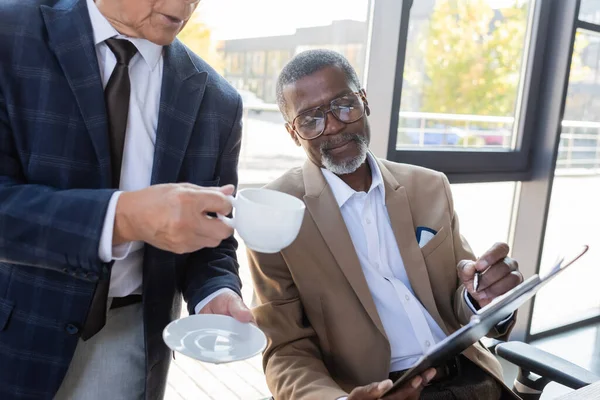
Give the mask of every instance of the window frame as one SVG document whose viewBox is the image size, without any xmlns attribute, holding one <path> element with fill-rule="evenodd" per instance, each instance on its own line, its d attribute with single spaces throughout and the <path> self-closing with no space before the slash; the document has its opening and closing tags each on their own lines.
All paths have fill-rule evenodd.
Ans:
<svg viewBox="0 0 600 400">
<path fill-rule="evenodd" d="M 387 153 L 387 159 L 392 161 L 418 165 L 445 173 L 452 183 L 492 182 L 497 181 L 528 181 L 532 178 L 531 155 L 534 150 L 535 130 L 538 114 L 536 93 L 539 93 L 544 57 L 546 30 L 550 28 L 547 24 L 549 1 L 535 0 L 530 10 L 526 41 L 526 51 L 521 71 L 520 95 L 517 102 L 513 133 L 516 137 L 516 150 L 492 150 L 471 148 L 445 150 L 424 148 L 420 149 L 397 149 L 396 144 L 398 133 L 399 118 L 410 14 L 414 0 L 403 0 L 396 65 L 396 70 Z"/>
</svg>

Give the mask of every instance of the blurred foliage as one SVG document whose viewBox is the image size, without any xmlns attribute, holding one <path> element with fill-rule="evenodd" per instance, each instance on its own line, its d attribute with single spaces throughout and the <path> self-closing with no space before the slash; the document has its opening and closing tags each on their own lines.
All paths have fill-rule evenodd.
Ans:
<svg viewBox="0 0 600 400">
<path fill-rule="evenodd" d="M 422 102 L 419 111 L 426 112 L 479 115 L 484 116 L 514 116 L 525 54 L 529 2 L 518 0 L 511 6 L 493 10 L 486 0 L 437 0 L 427 26 L 418 35 L 418 56 L 422 58 L 421 66 L 417 63 L 407 64 L 405 79 L 420 79 L 422 83 L 414 85 L 422 90 Z M 572 80 L 580 79 L 585 72 L 579 55 L 588 44 L 582 35 L 578 35 L 574 49 Z M 420 67 L 424 73 L 420 72 L 414 69 Z"/>
<path fill-rule="evenodd" d="M 196 54 L 212 66 L 215 70 L 221 74 L 224 72 L 224 61 L 222 56 L 216 49 L 216 42 L 211 36 L 211 29 L 202 21 L 198 12 L 196 12 L 181 32 L 179 33 L 178 38 Z"/>
</svg>

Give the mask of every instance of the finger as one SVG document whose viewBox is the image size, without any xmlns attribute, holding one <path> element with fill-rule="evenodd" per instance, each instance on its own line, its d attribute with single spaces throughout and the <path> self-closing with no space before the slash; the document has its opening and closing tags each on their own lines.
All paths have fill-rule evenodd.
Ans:
<svg viewBox="0 0 600 400">
<path fill-rule="evenodd" d="M 514 259 L 509 257 L 505 257 L 503 261 L 503 262 L 509 266 L 512 271 L 518 271 L 519 265 L 518 267 L 518 262 Z"/>
<path fill-rule="evenodd" d="M 240 322 L 245 323 L 255 322 L 252 313 L 244 303 L 240 297 L 232 294 L 233 297 L 229 303 L 229 310 L 228 314 L 232 317 Z"/>
<path fill-rule="evenodd" d="M 232 195 L 235 191 L 235 186 L 231 184 L 229 184 L 219 188 L 219 191 L 225 195 L 227 196 Z"/>
<path fill-rule="evenodd" d="M 459 278 L 465 284 L 473 281 L 474 275 L 476 271 L 475 262 L 471 260 L 461 260 L 457 266 L 457 270 Z"/>
<path fill-rule="evenodd" d="M 509 275 L 513 271 L 510 265 L 509 265 L 504 262 L 500 262 L 491 266 L 485 273 L 480 275 L 478 291 L 481 291 L 491 286 L 502 279 Z"/>
<path fill-rule="evenodd" d="M 226 195 L 230 195 L 234 193 L 235 191 L 235 186 L 231 184 L 229 184 L 221 186 L 200 186 L 189 184 L 183 184 L 183 183 L 180 185 L 186 185 L 184 186 L 189 188 L 196 189 L 205 189 L 220 192 Z"/>
<path fill-rule="evenodd" d="M 232 205 L 225 195 L 220 191 L 211 190 L 209 189 L 203 188 L 194 192 L 195 200 L 197 205 L 197 209 L 202 213 L 217 213 L 223 215 L 227 215 L 231 213 L 232 209 Z"/>
<path fill-rule="evenodd" d="M 222 221 L 218 219 L 204 216 L 200 220 L 196 222 L 195 227 L 195 233 L 199 241 L 205 238 L 217 240 L 217 245 L 223 240 L 230 237 L 233 233 L 233 228 L 226 224 Z M 215 245 L 210 247 L 216 247 Z"/>
<path fill-rule="evenodd" d="M 521 273 L 517 271 L 514 271 L 495 283 L 484 290 L 477 293 L 480 297 L 484 299 L 488 299 L 492 300 L 497 297 L 507 292 L 515 287 L 523 281 L 523 277 Z"/>
<path fill-rule="evenodd" d="M 393 386 L 393 382 L 391 380 L 387 379 L 376 384 L 375 388 L 369 393 L 371 394 L 379 397 Z"/>
<path fill-rule="evenodd" d="M 391 400 L 397 399 L 418 398 L 418 394 L 420 393 L 423 388 L 424 380 L 420 375 L 414 378 L 400 389 L 394 392 L 394 394 L 385 399 L 389 398 Z"/>
<path fill-rule="evenodd" d="M 430 382 L 435 376 L 437 374 L 437 370 L 435 368 L 431 368 L 421 375 L 423 379 L 423 383 L 426 384 Z"/>
<path fill-rule="evenodd" d="M 385 392 L 393 386 L 393 384 L 391 380 L 388 379 L 380 382 L 376 382 L 366 386 L 363 395 L 365 399 L 378 399 L 382 397 Z"/>
<path fill-rule="evenodd" d="M 506 257 L 508 255 L 510 248 L 506 243 L 498 242 L 500 243 L 496 243 L 475 262 L 475 268 L 480 272 L 485 270 L 490 266 L 495 264 Z"/>
<path fill-rule="evenodd" d="M 360 387 L 356 387 L 350 394 L 347 399 L 359 400 L 357 399 L 373 399 L 371 400 L 378 399 L 380 396 L 378 386 L 386 381 L 381 382 L 374 382 L 368 385 Z M 386 389 L 380 392 L 383 393 Z"/>
</svg>

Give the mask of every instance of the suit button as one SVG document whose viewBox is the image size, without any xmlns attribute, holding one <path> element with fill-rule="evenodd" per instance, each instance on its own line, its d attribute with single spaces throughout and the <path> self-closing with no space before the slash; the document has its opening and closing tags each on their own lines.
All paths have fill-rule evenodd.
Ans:
<svg viewBox="0 0 600 400">
<path fill-rule="evenodd" d="M 65 325 L 65 330 L 67 333 L 71 335 L 75 335 L 79 333 L 79 329 L 76 325 L 69 323 Z"/>
</svg>

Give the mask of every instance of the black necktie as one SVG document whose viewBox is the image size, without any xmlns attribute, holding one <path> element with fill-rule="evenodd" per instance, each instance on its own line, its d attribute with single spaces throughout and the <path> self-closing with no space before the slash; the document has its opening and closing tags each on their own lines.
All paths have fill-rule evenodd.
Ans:
<svg viewBox="0 0 600 400">
<path fill-rule="evenodd" d="M 117 62 L 105 89 L 105 99 L 110 143 L 112 187 L 119 188 L 122 160 L 127 124 L 130 95 L 129 63 L 138 50 L 130 41 L 111 38 L 104 41 L 114 54 Z M 87 340 L 98 332 L 105 325 L 107 301 L 110 281 L 110 274 L 98 282 L 81 336 L 82 340 Z"/>
</svg>

